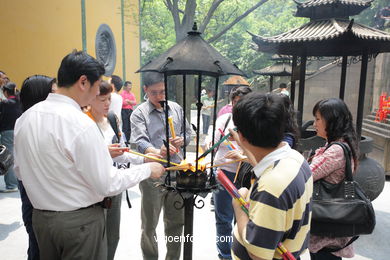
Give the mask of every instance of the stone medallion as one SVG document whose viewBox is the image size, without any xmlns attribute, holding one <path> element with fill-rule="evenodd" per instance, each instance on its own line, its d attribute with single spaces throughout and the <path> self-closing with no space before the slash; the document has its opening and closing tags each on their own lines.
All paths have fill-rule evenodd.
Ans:
<svg viewBox="0 0 390 260">
<path fill-rule="evenodd" d="M 98 29 L 96 35 L 95 46 L 96 58 L 103 63 L 105 68 L 105 72 L 104 76 L 111 76 L 115 68 L 116 62 L 116 46 L 114 36 L 110 27 L 106 24 L 101 24 Z"/>
</svg>

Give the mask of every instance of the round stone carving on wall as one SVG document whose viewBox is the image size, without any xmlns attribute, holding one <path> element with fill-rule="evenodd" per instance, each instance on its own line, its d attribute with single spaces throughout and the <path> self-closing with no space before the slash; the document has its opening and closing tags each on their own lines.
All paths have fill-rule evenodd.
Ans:
<svg viewBox="0 0 390 260">
<path fill-rule="evenodd" d="M 106 24 L 101 24 L 97 30 L 95 44 L 96 58 L 104 64 L 105 70 L 105 76 L 111 76 L 115 68 L 116 62 L 116 46 L 114 36 L 110 27 Z"/>
</svg>

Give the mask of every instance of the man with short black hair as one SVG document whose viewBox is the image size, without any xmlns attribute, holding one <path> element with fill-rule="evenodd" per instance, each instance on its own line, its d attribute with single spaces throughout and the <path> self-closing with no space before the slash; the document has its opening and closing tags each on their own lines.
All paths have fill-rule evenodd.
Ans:
<svg viewBox="0 0 390 260">
<path fill-rule="evenodd" d="M 122 118 L 121 114 L 122 108 L 122 104 L 123 102 L 122 97 L 119 93 L 121 90 L 123 86 L 123 82 L 121 78 L 120 77 L 116 75 L 112 75 L 110 81 L 111 84 L 113 88 L 113 91 L 111 95 L 111 103 L 109 109 L 109 111 L 115 113 L 115 114 L 118 118 L 120 123 L 120 127 L 122 128 Z"/>
<path fill-rule="evenodd" d="M 122 128 L 123 132 L 124 133 L 126 138 L 126 142 L 130 142 L 131 129 L 130 122 L 130 117 L 133 111 L 134 106 L 137 104 L 135 96 L 131 91 L 132 87 L 132 83 L 130 81 L 126 81 L 124 85 L 123 92 L 122 90 L 121 95 L 123 100 L 122 109 L 122 120 L 123 124 Z"/>
<path fill-rule="evenodd" d="M 289 91 L 287 89 L 287 84 L 285 83 L 281 83 L 279 86 L 279 90 L 278 88 L 279 93 L 283 94 L 289 97 L 290 95 Z"/>
<path fill-rule="evenodd" d="M 256 179 L 250 190 L 242 187 L 239 191 L 243 197 L 249 200 L 249 215 L 245 214 L 235 199 L 233 205 L 237 223 L 235 227 L 232 248 L 233 259 L 281 259 L 281 256 L 276 249 L 280 241 L 297 259 L 308 248 L 311 208 L 311 202 L 313 183 L 310 168 L 303 156 L 293 149 L 286 143 L 282 141 L 284 135 L 285 121 L 288 115 L 284 108 L 282 96 L 275 94 L 268 94 L 252 93 L 243 97 L 233 109 L 233 121 L 237 128 L 237 132 L 230 130 L 235 140 L 239 141 L 240 145 L 248 156 L 257 162 L 253 169 Z"/>
<path fill-rule="evenodd" d="M 166 130 L 165 125 L 166 119 L 164 109 L 168 109 L 169 116 L 172 116 L 176 137 L 170 136 L 169 141 L 170 162 L 180 163 L 180 159 L 176 153 L 182 153 L 182 147 L 187 146 L 190 141 L 191 129 L 189 124 L 183 117 L 183 109 L 176 103 L 172 101 L 168 101 L 168 107 L 165 108 L 160 104 L 166 100 L 164 81 L 163 75 L 155 72 L 149 72 L 143 74 L 144 90 L 148 99 L 134 110 L 131 116 L 131 143 L 136 145 L 139 152 L 144 153 L 154 153 L 166 157 L 167 150 L 163 142 L 166 138 Z M 160 187 L 156 187 L 156 181 L 152 180 L 146 180 L 141 182 L 139 186 L 142 194 L 141 201 L 141 217 L 142 223 L 141 246 L 144 260 L 158 260 L 158 244 L 156 238 L 156 229 L 162 207 L 164 210 L 164 224 L 166 237 L 180 237 L 182 233 L 184 221 L 184 214 L 183 210 L 177 210 L 174 206 L 174 202 L 181 199 L 177 193 L 167 191 L 163 191 Z M 180 258 L 181 245 L 181 241 L 167 241 L 167 249 L 166 260 L 176 260 Z M 172 172 L 170 176 L 174 177 L 176 173 Z M 161 178 L 160 183 L 164 181 L 165 176 Z M 184 143 L 184 133 L 186 136 L 186 143 Z"/>
<path fill-rule="evenodd" d="M 82 112 L 81 108 L 89 104 L 99 93 L 99 87 L 104 70 L 103 65 L 97 60 L 84 52 L 73 51 L 62 60 L 58 73 L 58 88 L 56 93 L 50 93 L 47 99 L 29 108 L 17 121 L 15 127 L 15 170 L 18 177 L 23 183 L 34 208 L 33 212 L 32 223 L 39 247 L 41 260 L 64 259 L 107 259 L 107 249 L 105 239 L 105 218 L 103 209 L 100 203 L 104 197 L 116 195 L 148 178 L 159 178 L 165 170 L 160 164 L 154 162 L 135 166 L 129 169 L 117 169 L 114 165 L 102 135 L 95 122 Z"/>
</svg>

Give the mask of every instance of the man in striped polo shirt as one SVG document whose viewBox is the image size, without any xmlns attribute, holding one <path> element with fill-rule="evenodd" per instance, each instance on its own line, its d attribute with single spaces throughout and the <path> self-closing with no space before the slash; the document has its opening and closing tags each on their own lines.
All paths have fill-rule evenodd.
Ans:
<svg viewBox="0 0 390 260">
<path fill-rule="evenodd" d="M 234 200 L 233 204 L 237 222 L 234 231 L 232 250 L 233 259 L 283 259 L 277 250 L 277 246 L 280 241 L 297 259 L 308 247 L 311 210 L 310 202 L 312 194 L 313 184 L 310 167 L 301 154 L 290 148 L 288 144 L 282 141 L 287 114 L 284 108 L 282 98 L 276 94 L 268 94 L 252 93 L 241 99 L 233 109 L 233 119 L 238 131 L 231 131 L 235 139 L 239 141 L 240 145 L 249 156 L 255 159 L 257 164 L 254 168 L 256 179 L 249 192 L 246 188 L 240 189 L 240 193 L 250 202 L 249 218 Z"/>
</svg>

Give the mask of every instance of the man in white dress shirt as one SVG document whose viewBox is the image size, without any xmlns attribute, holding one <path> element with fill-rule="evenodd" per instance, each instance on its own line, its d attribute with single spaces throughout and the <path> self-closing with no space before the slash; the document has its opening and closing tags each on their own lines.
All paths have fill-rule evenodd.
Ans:
<svg viewBox="0 0 390 260">
<path fill-rule="evenodd" d="M 32 223 L 39 247 L 41 260 L 64 259 L 106 259 L 104 212 L 99 203 L 105 197 L 115 195 L 147 178 L 158 178 L 164 173 L 164 168 L 158 163 L 148 163 L 121 170 L 113 167 L 113 162 L 103 138 L 96 125 L 80 108 L 89 104 L 99 93 L 99 86 L 104 70 L 103 65 L 98 61 L 84 52 L 78 52 L 74 51 L 62 60 L 58 73 L 58 90 L 55 94 L 51 93 L 46 100 L 35 105 L 23 114 L 16 123 L 15 130 L 15 170 L 18 178 L 22 180 L 34 208 Z"/>
<path fill-rule="evenodd" d="M 123 101 L 122 95 L 118 94 L 121 90 L 123 86 L 123 82 L 121 78 L 120 77 L 116 75 L 112 75 L 110 79 L 110 84 L 111 84 L 113 88 L 113 92 L 111 94 L 111 103 L 109 108 L 109 112 L 111 112 L 115 113 L 119 120 L 120 124 L 120 129 L 122 129 L 122 124 L 123 126 L 121 114 Z"/>
</svg>

